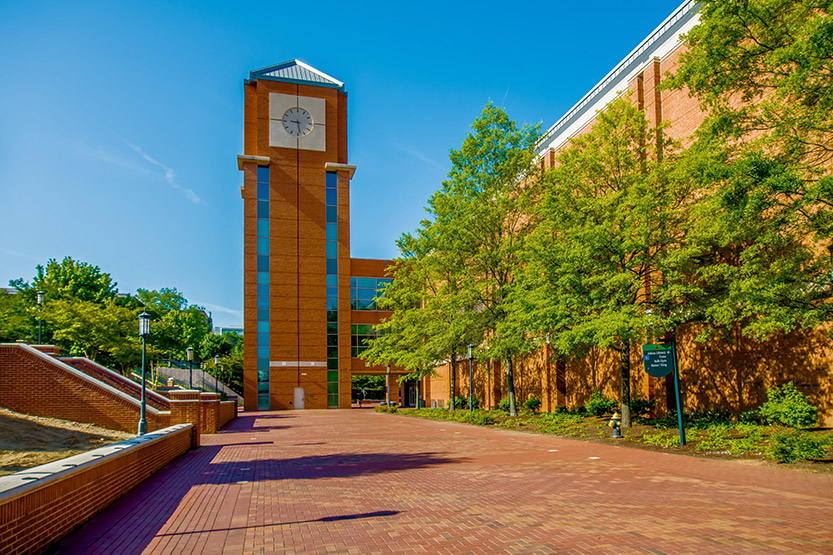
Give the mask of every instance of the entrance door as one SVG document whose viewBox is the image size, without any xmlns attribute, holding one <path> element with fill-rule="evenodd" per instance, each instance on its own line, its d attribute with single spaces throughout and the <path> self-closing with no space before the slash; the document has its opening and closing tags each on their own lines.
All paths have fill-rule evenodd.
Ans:
<svg viewBox="0 0 833 555">
<path fill-rule="evenodd" d="M 300 387 L 296 387 L 294 390 L 294 406 L 296 410 L 304 410 L 304 389 Z"/>
<path fill-rule="evenodd" d="M 417 400 L 417 394 L 416 387 L 414 387 L 414 384 L 408 383 L 408 405 L 415 408 Z"/>
</svg>

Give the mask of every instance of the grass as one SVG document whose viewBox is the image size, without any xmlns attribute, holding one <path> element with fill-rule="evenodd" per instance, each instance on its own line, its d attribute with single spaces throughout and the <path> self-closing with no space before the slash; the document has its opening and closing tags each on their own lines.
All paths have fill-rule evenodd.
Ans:
<svg viewBox="0 0 833 555">
<path fill-rule="evenodd" d="M 735 422 L 725 413 L 711 411 L 692 415 L 686 415 L 686 446 L 681 446 L 676 416 L 660 419 L 636 419 L 632 428 L 622 428 L 623 440 L 615 440 L 620 444 L 653 449 L 671 450 L 704 456 L 738 457 L 768 459 L 780 462 L 790 462 L 815 458 L 830 458 L 831 454 L 829 450 L 833 445 L 833 433 L 829 430 L 817 430 L 806 432 L 822 446 L 821 451 L 796 447 L 796 453 L 784 453 L 783 449 L 774 449 L 771 445 L 782 437 L 786 428 L 747 422 Z M 535 413 L 523 409 L 517 417 L 510 417 L 507 412 L 496 410 L 476 410 L 470 415 L 468 410 L 426 409 L 400 409 L 386 410 L 382 407 L 376 411 L 398 412 L 404 415 L 431 419 L 452 421 L 568 437 L 605 441 L 611 438 L 612 430 L 608 425 L 610 417 L 598 417 L 568 412 L 548 413 Z"/>
</svg>

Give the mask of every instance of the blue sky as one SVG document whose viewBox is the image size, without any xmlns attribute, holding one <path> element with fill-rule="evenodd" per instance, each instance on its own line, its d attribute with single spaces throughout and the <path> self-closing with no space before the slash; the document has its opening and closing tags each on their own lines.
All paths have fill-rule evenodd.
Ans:
<svg viewBox="0 0 833 555">
<path fill-rule="evenodd" d="M 37 264 L 67 256 L 94 264 L 112 275 L 121 292 L 176 286 L 190 301 L 207 307 L 219 325 L 242 324 L 242 205 L 236 155 L 242 153 L 243 81 L 251 70 L 297 58 L 344 82 L 348 91 L 349 157 L 358 166 L 351 189 L 352 256 L 389 259 L 396 256 L 395 238 L 417 226 L 426 200 L 449 172 L 448 150 L 459 147 L 472 122 L 489 100 L 503 106 L 514 120 L 550 126 L 679 5 L 678 0 L 645 0 L 637 4 L 610 1 L 513 4 L 506 2 L 232 2 L 49 2 L 0 0 L 0 284 L 19 277 L 31 280 Z"/>
</svg>

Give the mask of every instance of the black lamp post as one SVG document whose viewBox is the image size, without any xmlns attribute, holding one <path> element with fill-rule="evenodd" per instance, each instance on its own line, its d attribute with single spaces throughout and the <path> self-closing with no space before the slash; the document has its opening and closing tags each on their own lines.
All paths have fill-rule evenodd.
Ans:
<svg viewBox="0 0 833 555">
<path fill-rule="evenodd" d="M 138 427 L 138 434 L 143 435 L 147 432 L 146 409 L 146 374 L 145 370 L 146 350 L 146 340 L 150 330 L 150 315 L 144 310 L 139 316 L 139 334 L 142 339 L 141 377 L 142 375 L 141 392 L 140 421 Z"/>
<path fill-rule="evenodd" d="M 472 362 L 473 354 L 472 352 L 473 348 L 473 344 L 470 343 L 468 346 L 468 355 L 470 375 L 469 386 L 469 403 L 470 415 L 473 411 L 473 383 L 472 379 L 473 375 L 472 368 Z"/>
<path fill-rule="evenodd" d="M 188 346 L 186 350 L 186 357 L 189 364 L 189 389 L 193 389 L 192 380 L 193 353 L 193 347 Z"/>
<path fill-rule="evenodd" d="M 215 371 L 214 375 L 215 379 L 215 392 L 219 392 L 218 385 L 218 380 L 217 378 L 219 370 L 219 355 L 215 355 L 214 359 L 215 365 Z"/>
<path fill-rule="evenodd" d="M 41 315 L 42 307 L 45 297 L 45 293 L 42 291 L 38 291 L 37 295 L 38 315 L 39 315 L 38 320 L 39 325 L 38 326 L 38 344 L 42 344 L 42 317 Z"/>
</svg>

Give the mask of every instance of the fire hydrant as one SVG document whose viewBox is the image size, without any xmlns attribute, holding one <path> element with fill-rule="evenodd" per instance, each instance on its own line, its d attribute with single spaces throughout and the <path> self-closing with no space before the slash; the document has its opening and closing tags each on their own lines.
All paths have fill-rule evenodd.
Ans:
<svg viewBox="0 0 833 555">
<path fill-rule="evenodd" d="M 621 422 L 621 417 L 619 413 L 615 412 L 608 424 L 609 427 L 612 427 L 613 431 L 612 438 L 622 438 L 620 426 Z"/>
</svg>

